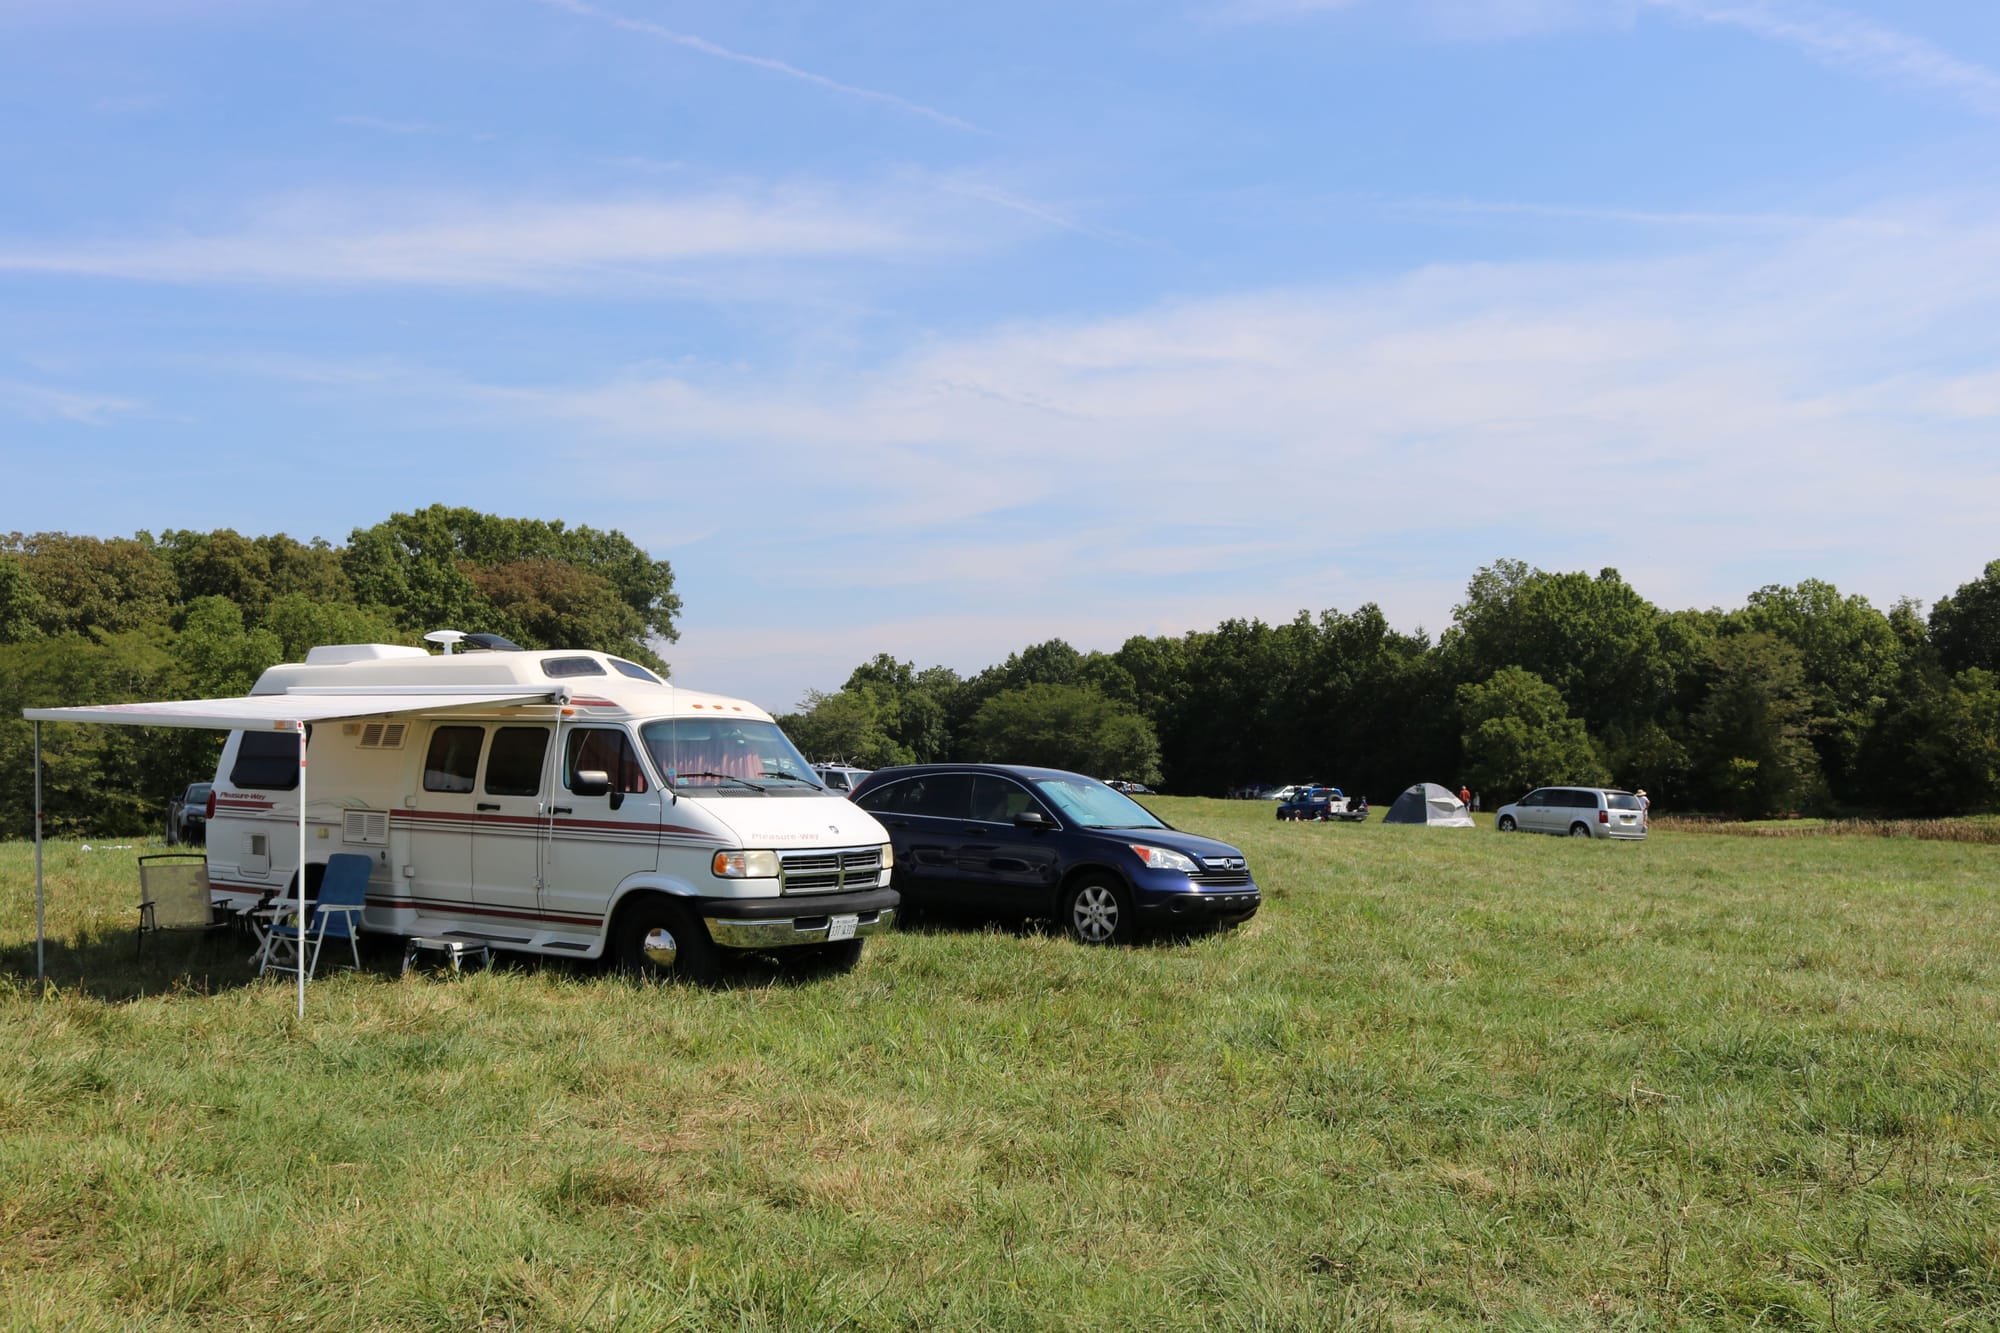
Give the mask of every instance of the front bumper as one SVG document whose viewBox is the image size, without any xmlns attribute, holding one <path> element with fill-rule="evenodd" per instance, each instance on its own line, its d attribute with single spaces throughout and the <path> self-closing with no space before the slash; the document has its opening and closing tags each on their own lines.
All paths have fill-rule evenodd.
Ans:
<svg viewBox="0 0 2000 1333">
<path fill-rule="evenodd" d="M 826 942 L 835 917 L 855 916 L 854 938 L 864 938 L 891 929 L 900 901 L 899 894 L 890 887 L 849 893 L 750 899 L 703 899 L 696 904 L 712 940 L 719 946 L 742 949 L 771 949 Z"/>
<path fill-rule="evenodd" d="M 1143 893 L 1138 898 L 1135 905 L 1141 917 L 1151 925 L 1180 922 L 1191 925 L 1208 923 L 1234 925 L 1253 918 L 1261 905 L 1261 893 L 1254 884 L 1213 889 Z"/>
</svg>

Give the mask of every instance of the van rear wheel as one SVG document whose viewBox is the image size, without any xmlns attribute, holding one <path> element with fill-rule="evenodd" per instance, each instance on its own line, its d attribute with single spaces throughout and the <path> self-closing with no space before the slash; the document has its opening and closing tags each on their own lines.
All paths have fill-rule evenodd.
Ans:
<svg viewBox="0 0 2000 1333">
<path fill-rule="evenodd" d="M 651 895 L 625 908 L 618 916 L 613 948 L 619 971 L 636 979 L 658 980 L 672 977 L 706 985 L 721 979 L 720 954 L 700 921 L 680 905 L 662 897 Z"/>
<path fill-rule="evenodd" d="M 1584 823 L 1578 822 L 1571 825 L 1569 832 L 1570 837 L 1588 837 L 1592 836 L 1590 828 Z"/>
</svg>

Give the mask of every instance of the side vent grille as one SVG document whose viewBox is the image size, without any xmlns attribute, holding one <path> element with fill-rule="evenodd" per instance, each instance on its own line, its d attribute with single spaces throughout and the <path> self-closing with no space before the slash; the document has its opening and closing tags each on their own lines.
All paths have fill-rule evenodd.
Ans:
<svg viewBox="0 0 2000 1333">
<path fill-rule="evenodd" d="M 356 810 L 346 812 L 343 837 L 347 843 L 365 845 L 384 845 L 387 840 L 389 819 L 385 812 Z"/>
<path fill-rule="evenodd" d="M 407 722 L 369 722 L 364 725 L 359 742 L 359 749 L 400 749 L 403 745 L 407 729 Z"/>
</svg>

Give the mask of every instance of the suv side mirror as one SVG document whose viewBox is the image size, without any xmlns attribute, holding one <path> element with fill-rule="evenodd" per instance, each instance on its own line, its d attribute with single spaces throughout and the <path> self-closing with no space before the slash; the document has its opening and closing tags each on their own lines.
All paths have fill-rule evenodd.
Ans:
<svg viewBox="0 0 2000 1333">
<path fill-rule="evenodd" d="M 1048 828 L 1053 827 L 1052 821 L 1041 811 L 1029 809 L 1021 811 L 1015 815 L 1013 822 L 1016 827 L 1033 829 Z"/>
</svg>

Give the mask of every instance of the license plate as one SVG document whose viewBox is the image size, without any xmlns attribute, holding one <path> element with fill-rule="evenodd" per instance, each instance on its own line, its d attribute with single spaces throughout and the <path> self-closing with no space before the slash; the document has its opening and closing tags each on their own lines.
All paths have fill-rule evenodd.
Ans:
<svg viewBox="0 0 2000 1333">
<path fill-rule="evenodd" d="M 854 939 L 858 922 L 858 915 L 835 915 L 830 918 L 827 936 L 829 942 Z"/>
</svg>

